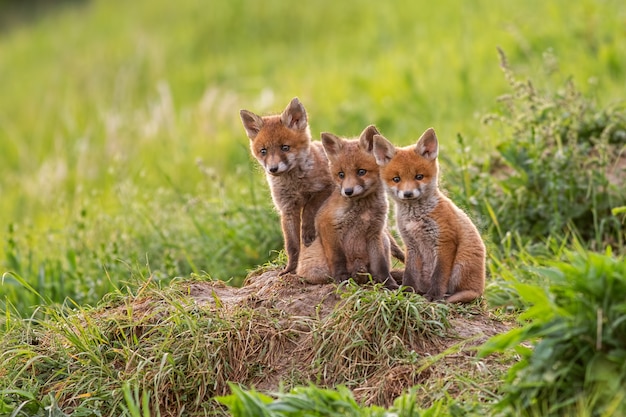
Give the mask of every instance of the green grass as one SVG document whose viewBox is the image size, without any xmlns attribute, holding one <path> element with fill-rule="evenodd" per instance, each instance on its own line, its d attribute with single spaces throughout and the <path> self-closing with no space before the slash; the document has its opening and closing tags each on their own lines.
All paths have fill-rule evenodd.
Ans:
<svg viewBox="0 0 626 417">
<path fill-rule="evenodd" d="M 196 387 L 225 382 L 229 375 L 196 374 L 190 381 L 176 366 L 181 358 L 212 371 L 216 359 L 189 354 L 205 326 L 216 325 L 227 334 L 248 321 L 218 323 L 195 311 L 187 311 L 167 284 L 176 277 L 227 280 L 236 285 L 257 265 L 283 263 L 281 231 L 263 175 L 249 155 L 248 144 L 237 113 L 242 107 L 263 114 L 279 111 L 296 95 L 307 108 L 314 138 L 322 131 L 354 136 L 372 122 L 401 145 L 413 143 L 428 126 L 436 128 L 441 144 L 443 179 L 451 197 L 469 211 L 479 225 L 489 247 L 487 300 L 492 314 L 517 315 L 530 307 L 518 286 L 549 287 L 553 276 L 537 272 L 548 263 L 568 260 L 569 253 L 613 249 L 616 258 L 624 253 L 625 191 L 609 184 L 605 169 L 623 162 L 624 148 L 626 56 L 622 48 L 626 11 L 618 0 L 499 2 L 322 0 L 298 5 L 279 1 L 67 1 L 52 5 L 39 1 L 25 4 L 0 0 L 0 297 L 3 349 L 0 382 L 10 401 L 0 398 L 0 413 L 42 413 L 45 407 L 60 412 L 59 404 L 77 404 L 76 415 L 86 415 L 104 405 L 127 415 L 141 415 L 153 401 L 183 401 Z M 157 286 L 156 296 L 181 307 L 166 326 L 139 323 L 155 350 L 135 357 L 135 322 L 83 323 L 80 315 L 102 302 L 123 305 L 142 290 L 145 281 Z M 319 332 L 318 366 L 336 343 L 349 350 L 354 360 L 369 360 L 369 344 L 399 353 L 383 341 L 408 343 L 393 325 L 407 325 L 413 332 L 431 334 L 437 329 L 418 326 L 432 311 L 420 311 L 373 334 L 366 332 L 375 323 L 364 321 L 375 311 L 353 310 L 359 325 L 339 335 L 332 332 L 347 312 L 338 310 L 333 326 Z M 462 409 L 448 393 L 436 398 L 419 391 L 421 412 L 461 413 L 502 399 L 497 376 L 486 384 L 483 400 L 459 394 L 480 385 L 479 378 L 452 370 L 453 388 L 469 405 Z M 317 368 L 316 383 L 355 385 L 367 370 L 348 362 L 336 365 L 352 379 L 339 382 Z M 73 353 L 58 348 L 42 353 L 32 340 L 47 332 L 67 339 Z M 111 366 L 120 361 L 151 371 L 119 376 Z M 95 344 L 104 338 L 118 344 L 103 356 Z M 384 305 L 407 314 L 406 300 L 395 299 Z M 581 415 L 592 415 L 585 397 L 575 406 Z M 510 72 L 502 72 L 498 46 L 506 55 Z M 59 396 L 66 370 L 72 389 Z M 164 387 L 178 386 L 172 397 L 160 398 Z M 444 383 L 421 391 L 452 392 Z M 171 337 L 176 333 L 194 335 L 184 342 Z M 174 353 L 161 363 L 158 349 Z M 303 376 L 294 374 L 292 384 L 307 382 Z M 486 115 L 500 123 L 483 124 Z M 227 392 L 206 392 L 204 399 Z M 554 158 L 566 154 L 568 164 Z M 446 324 L 439 315 L 432 322 Z"/>
<path fill-rule="evenodd" d="M 299 96 L 309 112 L 314 137 L 322 130 L 351 135 L 373 122 L 386 134 L 405 144 L 414 141 L 427 125 L 436 127 L 445 153 L 454 164 L 461 156 L 455 137 L 460 132 L 474 154 L 482 154 L 499 141 L 499 131 L 480 124 L 480 116 L 497 108 L 497 97 L 508 90 L 498 65 L 497 45 L 507 52 L 512 67 L 548 86 L 570 75 L 582 92 L 598 98 L 600 105 L 619 100 L 626 59 L 617 51 L 623 13 L 618 2 L 534 2 L 523 5 L 483 1 L 460 5 L 451 1 L 423 4 L 412 2 L 321 2 L 301 7 L 289 7 L 283 2 L 207 2 L 186 0 L 175 5 L 164 1 L 123 3 L 100 1 L 66 3 L 59 8 L 46 7 L 29 19 L 5 5 L 7 29 L 0 34 L 0 159 L 1 261 L 3 270 L 12 271 L 56 303 L 66 295 L 83 302 L 94 302 L 130 275 L 127 270 L 139 265 L 145 273 L 167 278 L 204 270 L 216 278 L 242 280 L 246 270 L 264 262 L 280 247 L 280 233 L 261 173 L 251 168 L 246 139 L 237 116 L 240 107 L 259 112 L 278 111 L 294 96 Z M 543 76 L 543 54 L 556 57 L 561 72 Z M 252 235 L 237 232 L 247 227 L 248 209 L 267 219 L 254 222 Z M 235 255 L 227 262 L 210 261 L 226 252 Z M 225 213 L 241 213 L 240 218 L 221 221 Z M 22 306 L 36 305 L 34 298 Z"/>
<path fill-rule="evenodd" d="M 69 3 L 57 9 L 49 7 L 31 19 L 15 20 L 0 37 L 0 82 L 3 93 L 0 102 L 0 205 L 3 242 L 0 253 L 3 265 L 55 301 L 63 301 L 63 293 L 82 302 L 93 302 L 129 275 L 127 265 L 149 266 L 150 273 L 165 277 L 205 271 L 218 278 L 241 280 L 246 270 L 264 262 L 280 245 L 280 234 L 262 175 L 254 169 L 237 113 L 243 106 L 257 112 L 277 111 L 297 94 L 309 111 L 314 136 L 324 130 L 349 135 L 358 133 L 365 124 L 376 123 L 384 133 L 406 144 L 414 141 L 427 125 L 436 127 L 446 153 L 454 163 L 457 157 L 456 134 L 461 133 L 474 154 L 482 154 L 499 141 L 499 131 L 480 124 L 480 116 L 497 108 L 497 97 L 508 90 L 498 65 L 497 45 L 507 52 L 512 66 L 548 87 L 570 75 L 582 91 L 606 104 L 620 99 L 626 52 L 618 40 L 624 15 L 619 2 L 534 2 L 523 5 L 488 2 L 458 3 L 373 2 L 367 7 L 360 2 L 320 2 L 304 7 L 285 7 L 283 2 L 207 2 L 187 0 L 175 5 L 164 1 L 123 3 L 100 1 Z M 226 211 L 247 219 L 250 209 L 261 214 L 267 227 L 257 232 L 239 234 L 247 220 L 226 220 L 220 225 L 210 224 Z M 543 76 L 543 55 L 549 52 L 558 62 L 560 72 Z M 219 251 L 239 253 L 229 262 L 210 262 Z M 229 248 L 234 239 L 244 239 L 239 247 Z M 270 236 L 258 243 L 259 234 Z"/>
</svg>

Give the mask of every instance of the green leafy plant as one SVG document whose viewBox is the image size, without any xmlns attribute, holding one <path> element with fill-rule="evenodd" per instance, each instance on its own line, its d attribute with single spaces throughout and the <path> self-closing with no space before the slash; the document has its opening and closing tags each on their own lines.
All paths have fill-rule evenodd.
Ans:
<svg viewBox="0 0 626 417">
<path fill-rule="evenodd" d="M 489 219 L 489 231 L 495 242 L 503 243 L 508 233 L 518 233 L 525 241 L 540 242 L 548 236 L 576 235 L 592 249 L 600 249 L 608 245 L 624 251 L 625 226 L 610 209 L 626 204 L 626 196 L 621 185 L 626 179 L 623 150 L 626 145 L 626 109 L 620 105 L 601 107 L 578 91 L 571 78 L 555 91 L 539 88 L 530 80 L 518 80 L 500 49 L 501 66 L 512 92 L 499 98 L 502 112 L 486 116 L 485 121 L 490 124 L 497 121 L 502 139 L 495 147 L 495 154 L 487 160 L 469 156 L 464 139 L 459 135 L 459 147 L 462 151 L 460 171 L 451 173 L 452 183 L 461 185 L 460 199 L 469 207 L 479 211 L 482 219 Z"/>
<path fill-rule="evenodd" d="M 566 261 L 554 263 L 551 268 L 545 268 L 538 271 L 549 281 L 545 287 L 523 283 L 514 286 L 522 299 L 530 306 L 519 318 L 527 323 L 522 327 L 494 337 L 481 348 L 480 357 L 514 348 L 521 357 L 521 361 L 510 369 L 503 400 L 498 404 L 501 408 L 538 415 L 567 415 L 576 409 L 593 410 L 592 415 L 623 415 L 626 411 L 623 401 L 626 397 L 626 295 L 626 260 L 608 252 L 604 254 L 576 252 L 570 253 Z"/>
<path fill-rule="evenodd" d="M 314 386 L 295 388 L 288 393 L 278 395 L 278 400 L 273 400 L 270 396 L 259 393 L 253 390 L 246 391 L 233 384 L 229 384 L 232 392 L 230 396 L 216 397 L 217 401 L 228 406 L 233 416 L 247 417 L 266 416 L 299 416 L 303 415 L 316 416 L 359 416 L 366 415 L 363 410 L 356 402 L 350 390 L 341 386 L 335 390 L 321 389 Z"/>
<path fill-rule="evenodd" d="M 306 387 L 296 387 L 285 393 L 278 393 L 273 396 L 260 393 L 254 389 L 246 390 L 234 384 L 230 384 L 232 394 L 215 398 L 218 402 L 227 406 L 229 411 L 233 417 L 367 417 L 389 417 L 393 416 L 410 417 L 428 417 L 442 415 L 468 415 L 456 411 L 455 407 L 449 407 L 442 401 L 436 401 L 431 407 L 424 409 L 417 404 L 416 397 L 414 390 L 410 390 L 396 399 L 391 407 L 387 409 L 377 406 L 364 406 L 357 403 L 351 391 L 344 386 L 340 385 L 334 389 L 325 389 L 310 385 Z"/>
</svg>

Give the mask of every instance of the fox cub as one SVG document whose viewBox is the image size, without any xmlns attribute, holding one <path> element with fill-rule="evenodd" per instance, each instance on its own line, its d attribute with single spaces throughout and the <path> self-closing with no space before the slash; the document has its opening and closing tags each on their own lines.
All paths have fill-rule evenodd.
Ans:
<svg viewBox="0 0 626 417">
<path fill-rule="evenodd" d="M 397 206 L 396 214 L 399 230 L 406 247 L 406 261 L 402 285 L 411 287 L 431 301 L 444 298 L 449 302 L 469 302 L 479 297 L 484 292 L 485 278 L 485 246 L 477 229 L 468 216 L 438 189 L 438 140 L 432 127 L 422 135 L 416 145 L 397 149 L 381 135 L 374 136 L 374 155 L 381 168 L 382 179 Z"/>
<path fill-rule="evenodd" d="M 288 261 L 281 274 L 292 272 L 297 268 L 301 247 L 309 246 L 314 240 L 316 235 L 315 224 L 315 216 L 321 206 L 331 194 L 334 184 L 328 169 L 328 162 L 320 142 L 312 142 L 305 108 L 297 98 L 293 98 L 282 114 L 261 117 L 247 110 L 240 110 L 241 119 L 250 142 L 251 151 L 265 171 L 274 203 L 281 215 L 281 224 Z"/>
<path fill-rule="evenodd" d="M 319 242 L 315 242 L 310 248 L 312 253 L 299 270 L 299 275 L 306 276 L 308 271 L 304 271 L 317 259 L 327 260 L 319 267 L 318 274 L 328 270 L 338 283 L 344 281 L 351 277 L 355 278 L 370 273 L 375 281 L 383 283 L 389 289 L 399 288 L 390 274 L 390 255 L 391 239 L 386 228 L 386 219 L 388 206 L 384 187 L 380 179 L 379 168 L 372 153 L 374 136 L 379 133 L 374 126 L 368 126 L 361 134 L 359 139 L 349 140 L 340 138 L 330 133 L 322 133 L 322 143 L 329 161 L 331 174 L 336 184 L 334 191 L 318 213 L 316 220 Z M 322 256 L 318 252 L 321 248 Z"/>
</svg>

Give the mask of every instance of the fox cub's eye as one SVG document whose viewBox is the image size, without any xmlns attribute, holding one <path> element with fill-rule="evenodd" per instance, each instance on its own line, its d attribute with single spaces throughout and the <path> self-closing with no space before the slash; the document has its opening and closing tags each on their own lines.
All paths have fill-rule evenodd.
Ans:
<svg viewBox="0 0 626 417">
<path fill-rule="evenodd" d="M 415 177 L 416 181 L 417 179 L 418 181 L 423 179 L 424 177 L 424 175 L 422 174 L 417 174 Z"/>
<path fill-rule="evenodd" d="M 341 170 L 338 174 L 338 176 L 341 180 L 342 179 L 345 177 L 345 173 L 342 171 Z"/>
<path fill-rule="evenodd" d="M 396 183 L 399 183 L 401 179 L 400 178 L 399 176 L 396 176 L 392 178 L 392 181 Z"/>
<path fill-rule="evenodd" d="M 363 176 L 368 172 L 364 169 L 360 169 L 357 171 L 357 175 L 359 176 Z"/>
<path fill-rule="evenodd" d="M 261 148 L 263 149 L 260 149 L 259 153 L 264 156 L 265 155 L 267 154 L 267 149 L 265 148 Z"/>
<path fill-rule="evenodd" d="M 282 145 L 281 148 L 282 151 L 285 152 L 289 151 L 290 150 L 290 146 L 288 145 Z"/>
</svg>

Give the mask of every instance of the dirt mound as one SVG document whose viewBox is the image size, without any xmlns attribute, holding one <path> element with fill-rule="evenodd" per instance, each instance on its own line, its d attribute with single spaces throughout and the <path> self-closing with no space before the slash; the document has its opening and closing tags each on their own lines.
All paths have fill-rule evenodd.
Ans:
<svg viewBox="0 0 626 417">
<path fill-rule="evenodd" d="M 230 287 L 220 281 L 183 283 L 184 291 L 201 307 L 231 312 L 249 309 L 260 311 L 273 311 L 280 320 L 280 331 L 290 335 L 272 355 L 272 360 L 264 362 L 265 368 L 261 376 L 238 382 L 262 390 L 273 391 L 279 388 L 279 383 L 305 384 L 309 379 L 320 385 L 331 386 L 342 383 L 353 389 L 356 398 L 369 404 L 390 405 L 395 398 L 408 388 L 419 384 L 422 388 L 426 403 L 432 401 L 433 390 L 438 390 L 444 384 L 449 391 L 468 390 L 462 386 L 460 375 L 476 378 L 476 374 L 500 374 L 509 366 L 488 358 L 481 362 L 475 361 L 475 347 L 494 335 L 510 330 L 511 325 L 498 321 L 487 310 L 477 303 L 470 306 L 453 306 L 428 302 L 411 293 L 390 316 L 397 318 L 398 325 L 383 323 L 389 318 L 380 313 L 383 307 L 389 308 L 391 293 L 381 289 L 369 299 L 334 284 L 311 285 L 291 273 L 280 277 L 276 270 L 250 275 L 242 288 Z M 411 303 L 422 309 L 414 315 L 403 316 L 404 310 L 411 309 Z M 416 327 L 414 323 L 421 319 L 435 327 Z M 370 305 L 364 314 L 356 312 L 365 303 L 382 305 Z"/>
<path fill-rule="evenodd" d="M 163 287 L 148 280 L 135 294 L 114 294 L 96 308 L 78 310 L 51 321 L 44 327 L 33 326 L 28 337 L 38 356 L 48 360 L 28 361 L 32 375 L 47 375 L 51 369 L 67 369 L 65 374 L 52 377 L 50 387 L 61 406 L 71 409 L 79 407 L 84 397 L 75 393 L 100 391 L 112 410 L 125 401 L 121 390 L 129 383 L 136 385 L 139 392 L 149 396 L 151 413 L 166 416 L 220 414 L 225 412 L 213 398 L 230 393 L 229 382 L 267 392 L 314 384 L 320 387 L 346 386 L 363 404 L 387 406 L 412 386 L 419 403 L 425 407 L 448 396 L 464 402 L 491 401 L 513 359 L 493 355 L 479 361 L 475 357 L 475 347 L 494 335 L 508 330 L 510 326 L 497 320 L 480 302 L 464 305 L 432 303 L 413 293 L 385 290 L 380 285 L 334 284 L 312 285 L 291 274 L 280 276 L 276 270 L 253 272 L 241 288 L 231 287 L 221 281 L 182 280 Z M 85 381 L 95 385 L 86 389 Z"/>
</svg>

